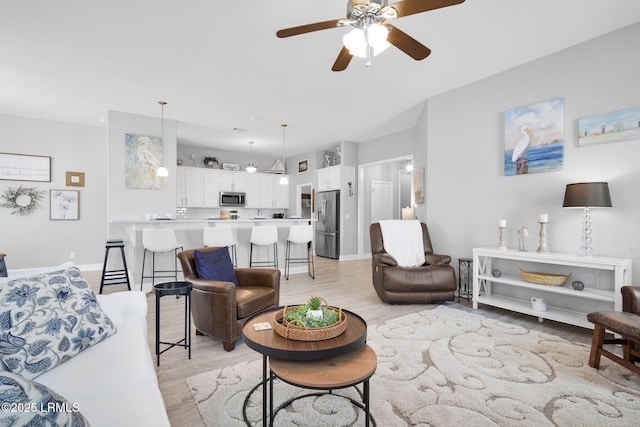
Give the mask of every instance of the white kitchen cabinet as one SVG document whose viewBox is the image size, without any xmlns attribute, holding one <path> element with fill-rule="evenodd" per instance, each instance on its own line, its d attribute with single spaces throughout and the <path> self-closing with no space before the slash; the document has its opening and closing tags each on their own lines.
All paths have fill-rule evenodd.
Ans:
<svg viewBox="0 0 640 427">
<path fill-rule="evenodd" d="M 628 259 L 605 257 L 588 257 L 579 255 L 545 252 L 525 252 L 511 249 L 503 250 L 496 248 L 475 248 L 473 252 L 473 308 L 477 309 L 479 303 L 497 307 L 535 316 L 541 321 L 548 319 L 592 329 L 593 325 L 586 320 L 586 314 L 593 311 L 622 310 L 622 300 L 620 289 L 623 285 L 631 284 L 632 272 L 632 261 Z M 520 277 L 519 268 L 528 271 L 572 275 L 564 286 L 542 285 L 528 282 Z M 533 310 L 531 298 L 542 298 L 547 306 L 546 312 Z M 579 291 L 572 288 L 571 283 L 577 279 L 585 284 L 584 290 Z"/>
<path fill-rule="evenodd" d="M 289 185 L 281 185 L 279 182 L 282 175 L 274 174 L 254 173 L 247 176 L 246 204 L 245 207 L 250 208 L 273 209 L 289 209 Z"/>
<path fill-rule="evenodd" d="M 201 207 L 204 205 L 203 192 L 203 168 L 183 167 L 177 167 L 176 178 L 177 183 L 176 188 L 176 201 L 178 207 Z"/>
<path fill-rule="evenodd" d="M 279 209 L 289 209 L 289 185 L 284 185 L 280 184 L 281 175 L 273 175 L 272 186 L 272 195 L 273 207 Z"/>
<path fill-rule="evenodd" d="M 203 169 L 203 199 L 204 203 L 203 206 L 207 208 L 215 208 L 219 207 L 219 196 L 221 185 L 221 170 L 217 169 Z"/>
<path fill-rule="evenodd" d="M 248 173 L 243 171 L 232 171 L 220 170 L 220 191 L 239 192 L 246 192 L 247 188 L 247 177 Z"/>
<path fill-rule="evenodd" d="M 317 170 L 317 183 L 318 191 L 340 190 L 341 178 L 341 165 L 332 166 L 323 168 Z"/>
</svg>

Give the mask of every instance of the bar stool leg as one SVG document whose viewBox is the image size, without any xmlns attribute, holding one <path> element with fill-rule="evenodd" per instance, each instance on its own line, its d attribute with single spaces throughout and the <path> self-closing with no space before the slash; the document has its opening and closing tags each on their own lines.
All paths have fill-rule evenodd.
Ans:
<svg viewBox="0 0 640 427">
<path fill-rule="evenodd" d="M 130 281 L 129 278 L 128 272 L 128 268 L 125 255 L 124 246 L 120 247 L 122 259 L 124 272 L 126 278 L 126 282 L 128 290 L 131 291 Z"/>
</svg>

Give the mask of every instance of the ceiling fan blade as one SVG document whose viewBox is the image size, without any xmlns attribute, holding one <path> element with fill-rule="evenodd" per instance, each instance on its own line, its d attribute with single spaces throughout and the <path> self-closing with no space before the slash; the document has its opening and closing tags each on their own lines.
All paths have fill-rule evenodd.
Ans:
<svg viewBox="0 0 640 427">
<path fill-rule="evenodd" d="M 397 12 L 397 18 L 402 17 L 423 12 L 459 4 L 464 2 L 464 0 L 406 0 L 391 4 L 383 8 L 380 12 L 384 13 L 389 8 L 394 8 Z"/>
<path fill-rule="evenodd" d="M 337 72 L 345 70 L 349 64 L 353 56 L 349 52 L 347 48 L 343 46 L 337 58 L 332 67 L 332 71 Z"/>
<path fill-rule="evenodd" d="M 387 41 L 411 57 L 416 60 L 421 60 L 430 55 L 431 51 L 430 49 L 407 34 L 392 25 L 385 23 L 384 26 L 391 29 L 390 33 L 388 34 Z"/>
<path fill-rule="evenodd" d="M 276 34 L 278 38 L 283 38 L 297 35 L 316 31 L 333 28 L 337 28 L 339 26 L 339 22 L 344 19 L 337 19 L 328 21 L 314 23 L 295 27 L 279 30 Z"/>
</svg>

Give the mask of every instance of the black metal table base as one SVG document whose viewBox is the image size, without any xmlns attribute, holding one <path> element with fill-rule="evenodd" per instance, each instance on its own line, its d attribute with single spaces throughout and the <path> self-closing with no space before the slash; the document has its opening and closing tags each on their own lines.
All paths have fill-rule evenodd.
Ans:
<svg viewBox="0 0 640 427">
<path fill-rule="evenodd" d="M 157 366 L 160 366 L 160 355 L 165 352 L 174 347 L 183 347 L 188 350 L 188 358 L 191 359 L 191 321 L 190 317 L 191 303 L 191 296 L 192 284 L 189 282 L 168 282 L 159 284 L 153 286 L 156 297 L 156 334 L 155 351 L 157 359 Z M 184 316 L 184 338 L 176 342 L 166 342 L 160 340 L 160 301 L 162 297 L 168 295 L 174 295 L 178 298 L 183 295 L 185 299 Z M 160 344 L 170 346 L 160 351 Z"/>
</svg>

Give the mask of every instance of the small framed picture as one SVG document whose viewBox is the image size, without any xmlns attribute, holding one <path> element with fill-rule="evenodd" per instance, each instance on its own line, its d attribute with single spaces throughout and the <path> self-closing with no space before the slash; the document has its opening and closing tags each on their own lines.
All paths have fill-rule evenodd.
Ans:
<svg viewBox="0 0 640 427">
<path fill-rule="evenodd" d="M 308 171 L 308 160 L 303 160 L 298 162 L 298 173 L 304 173 Z"/>
<path fill-rule="evenodd" d="M 84 183 L 85 175 L 83 172 L 73 172 L 67 171 L 66 174 L 66 184 L 67 186 L 71 186 L 84 187 Z"/>
<path fill-rule="evenodd" d="M 79 190 L 50 190 L 50 220 L 79 220 Z"/>
</svg>

